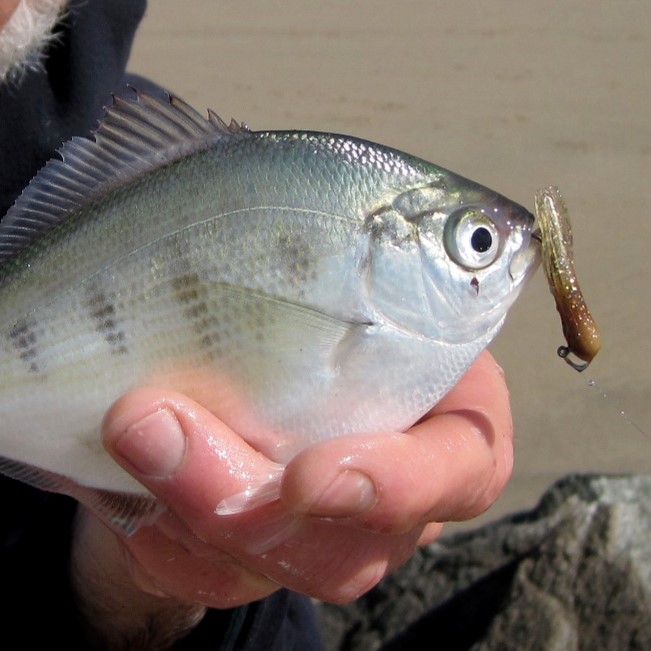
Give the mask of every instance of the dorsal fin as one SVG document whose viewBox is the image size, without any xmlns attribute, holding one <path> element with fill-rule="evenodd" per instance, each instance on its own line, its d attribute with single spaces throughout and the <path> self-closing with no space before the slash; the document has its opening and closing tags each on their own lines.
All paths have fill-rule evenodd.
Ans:
<svg viewBox="0 0 651 651">
<path fill-rule="evenodd" d="M 0 225 L 0 264 L 31 244 L 46 232 L 60 224 L 69 213 L 117 188 L 150 169 L 162 166 L 206 148 L 218 137 L 231 136 L 248 131 L 248 126 L 232 121 L 228 125 L 212 111 L 208 111 L 208 120 L 177 97 L 170 95 L 165 99 L 134 91 L 134 99 L 114 97 L 92 138 L 74 137 L 57 151 L 61 159 L 52 159 L 40 170 L 8 212 Z"/>
</svg>

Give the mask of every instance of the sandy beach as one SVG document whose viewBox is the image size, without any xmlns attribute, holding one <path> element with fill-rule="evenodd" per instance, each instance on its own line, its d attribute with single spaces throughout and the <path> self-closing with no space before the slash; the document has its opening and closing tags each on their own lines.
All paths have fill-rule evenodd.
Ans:
<svg viewBox="0 0 651 651">
<path fill-rule="evenodd" d="M 552 183 L 561 187 L 573 221 L 577 270 L 584 293 L 602 332 L 603 349 L 587 372 L 578 375 L 555 356 L 562 341 L 560 324 L 542 272 L 536 274 L 491 350 L 505 369 L 511 390 L 516 436 L 516 461 L 513 477 L 502 498 L 482 519 L 533 505 L 543 490 L 558 477 L 572 472 L 651 473 L 651 378 L 649 374 L 651 321 L 651 232 L 649 180 L 651 171 L 651 4 L 642 0 L 613 3 L 496 0 L 484 6 L 467 0 L 453 2 L 342 0 L 268 2 L 196 0 L 181 4 L 172 0 L 152 0 L 136 40 L 129 69 L 154 79 L 202 110 L 209 106 L 226 119 L 234 117 L 257 129 L 305 129 L 346 133 L 387 144 L 452 169 L 532 208 L 535 189 Z"/>
</svg>

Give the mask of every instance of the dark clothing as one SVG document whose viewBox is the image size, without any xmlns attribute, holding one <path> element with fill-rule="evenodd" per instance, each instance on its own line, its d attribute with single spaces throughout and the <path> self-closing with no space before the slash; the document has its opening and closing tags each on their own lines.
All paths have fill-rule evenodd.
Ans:
<svg viewBox="0 0 651 651">
<path fill-rule="evenodd" d="M 0 475 L 0 494 L 3 506 L 0 521 L 0 574 L 4 599 L 1 620 L 6 636 L 12 631 L 20 642 L 20 648 L 45 648 L 50 645 L 70 649 L 86 649 L 83 622 L 78 616 L 69 582 L 70 535 L 76 504 L 72 499 L 59 495 L 44 493 Z M 318 651 L 321 647 L 314 611 L 308 599 L 286 590 L 282 590 L 265 599 L 233 610 L 211 610 L 193 632 L 175 645 L 174 649 L 189 651 L 209 650 L 216 651 Z"/>
<path fill-rule="evenodd" d="M 124 89 L 124 72 L 134 34 L 145 9 L 145 0 L 74 0 L 57 29 L 59 38 L 50 45 L 43 71 L 27 73 L 19 82 L 0 85 L 0 215 L 4 215 L 27 183 L 63 143 L 75 135 L 87 135 L 95 126 L 112 93 Z M 72 524 L 76 503 L 67 497 L 44 493 L 0 475 L 0 496 L 2 507 L 0 522 L 0 576 L 5 600 L 2 610 L 2 622 L 6 638 L 16 635 L 21 647 L 45 648 L 45 644 L 73 649 L 85 649 L 84 628 L 76 610 L 69 581 L 69 558 Z M 314 613 L 308 598 L 282 590 L 264 600 L 231 610 L 210 610 L 198 627 L 174 648 L 188 650 L 278 651 L 283 650 L 318 651 L 321 647 Z"/>
<path fill-rule="evenodd" d="M 137 26 L 145 10 L 145 0 L 74 0 L 70 5 L 66 16 L 56 30 L 59 36 L 48 49 L 43 72 L 29 73 L 18 83 L 6 83 L 0 87 L 0 142 L 2 182 L 0 186 L 0 214 L 4 215 L 16 198 L 34 175 L 63 143 L 74 135 L 87 135 L 96 124 L 110 98 L 110 93 L 120 86 Z"/>
</svg>

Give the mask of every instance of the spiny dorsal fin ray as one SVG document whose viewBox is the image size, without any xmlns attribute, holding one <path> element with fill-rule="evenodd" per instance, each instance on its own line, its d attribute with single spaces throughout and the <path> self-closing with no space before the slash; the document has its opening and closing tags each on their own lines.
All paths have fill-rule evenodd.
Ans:
<svg viewBox="0 0 651 651">
<path fill-rule="evenodd" d="M 92 138 L 74 137 L 57 151 L 61 159 L 52 159 L 38 172 L 0 224 L 0 264 L 30 245 L 45 233 L 58 225 L 72 212 L 154 168 L 165 165 L 208 147 L 216 138 L 235 135 L 248 131 L 246 126 L 233 121 L 228 125 L 211 110 L 207 119 L 177 97 L 169 95 L 166 100 L 134 91 L 134 99 L 115 97 Z"/>
</svg>

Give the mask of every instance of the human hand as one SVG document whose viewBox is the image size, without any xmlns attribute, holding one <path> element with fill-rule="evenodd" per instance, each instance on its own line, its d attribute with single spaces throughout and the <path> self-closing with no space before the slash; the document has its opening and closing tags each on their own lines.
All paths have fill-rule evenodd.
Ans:
<svg viewBox="0 0 651 651">
<path fill-rule="evenodd" d="M 141 388 L 118 401 L 104 422 L 104 444 L 113 457 L 168 507 L 152 526 L 144 526 L 131 536 L 110 532 L 90 514 L 81 514 L 74 564 L 81 579 L 99 572 L 93 559 L 104 558 L 111 575 L 121 577 L 116 590 L 130 592 L 136 601 L 142 598 L 149 608 L 181 602 L 187 604 L 188 623 L 200 618 L 201 610 L 189 603 L 224 609 L 262 598 L 282 586 L 329 602 L 346 602 L 369 590 L 383 577 L 408 559 L 418 544 L 430 543 L 440 532 L 444 521 L 470 518 L 484 511 L 497 498 L 510 474 L 512 463 L 512 430 L 508 394 L 502 372 L 488 353 L 484 353 L 457 385 L 427 416 L 406 433 L 346 436 L 312 445 L 289 462 L 282 479 L 280 500 L 250 512 L 227 516 L 215 516 L 215 506 L 224 498 L 244 490 L 250 477 L 264 476 L 274 465 L 200 406 L 182 395 Z M 281 529 L 280 543 L 261 552 L 257 544 L 261 529 L 266 539 L 275 526 Z"/>
</svg>

